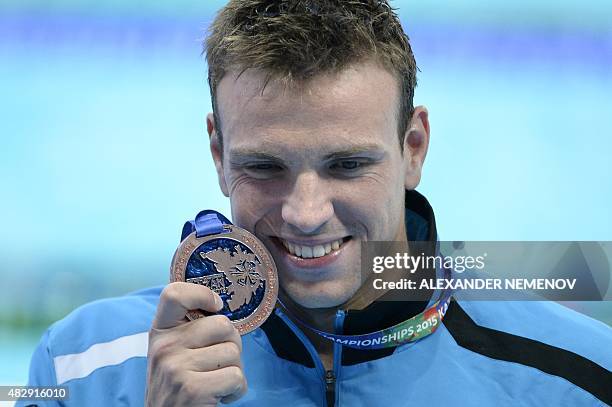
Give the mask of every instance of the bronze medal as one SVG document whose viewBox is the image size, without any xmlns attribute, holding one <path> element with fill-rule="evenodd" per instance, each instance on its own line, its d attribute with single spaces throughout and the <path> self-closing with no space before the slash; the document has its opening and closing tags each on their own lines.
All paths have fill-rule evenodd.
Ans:
<svg viewBox="0 0 612 407">
<path fill-rule="evenodd" d="M 181 281 L 204 285 L 219 294 L 224 304 L 219 314 L 226 315 L 236 327 L 241 335 L 251 332 L 258 327 L 269 317 L 275 306 L 278 293 L 278 282 L 276 266 L 270 254 L 261 241 L 247 231 L 234 225 L 223 225 L 223 233 L 196 237 L 196 231 L 189 234 L 178 247 L 172 260 L 170 275 L 170 282 Z M 201 310 L 192 310 L 187 313 L 187 317 L 192 320 L 206 316 Z"/>
</svg>

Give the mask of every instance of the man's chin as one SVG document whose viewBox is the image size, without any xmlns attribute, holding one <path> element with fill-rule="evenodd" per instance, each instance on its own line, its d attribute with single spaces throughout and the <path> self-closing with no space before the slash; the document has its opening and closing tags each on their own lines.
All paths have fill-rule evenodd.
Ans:
<svg viewBox="0 0 612 407">
<path fill-rule="evenodd" d="M 314 309 L 335 308 L 345 303 L 354 295 L 358 288 L 352 289 L 346 288 L 342 290 L 308 289 L 297 289 L 293 287 L 283 287 L 283 295 L 287 296 L 296 304 L 306 309 Z"/>
</svg>

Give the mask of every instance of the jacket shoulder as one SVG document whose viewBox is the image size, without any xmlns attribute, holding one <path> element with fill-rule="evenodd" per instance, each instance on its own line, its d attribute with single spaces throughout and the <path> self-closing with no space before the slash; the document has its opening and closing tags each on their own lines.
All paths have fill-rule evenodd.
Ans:
<svg viewBox="0 0 612 407">
<path fill-rule="evenodd" d="M 538 301 L 514 302 L 455 301 L 451 303 L 443 321 L 444 325 L 458 346 L 479 355 L 504 363 L 508 362 L 526 367 L 525 377 L 529 377 L 531 381 L 540 381 L 545 377 L 557 377 L 565 380 L 561 382 L 580 388 L 603 402 L 612 404 L 612 388 L 608 385 L 612 380 L 612 357 L 608 350 L 612 339 L 612 329 L 607 325 L 555 303 Z M 558 386 L 556 391 L 569 392 L 572 387 Z"/>
<path fill-rule="evenodd" d="M 603 322 L 591 318 L 555 302 L 549 301 L 460 301 L 456 304 L 479 326 L 525 338 L 544 344 L 563 349 L 581 356 L 594 362 L 609 370 L 612 369 L 612 354 L 606 350 L 612 341 L 612 328 Z"/>
<path fill-rule="evenodd" d="M 592 360 L 607 369 L 612 369 L 612 353 L 605 351 L 612 341 L 612 328 L 606 324 L 552 301 L 459 301 L 458 304 L 477 325 L 504 332 L 567 350 Z"/>
<path fill-rule="evenodd" d="M 148 331 L 154 316 L 161 291 L 164 286 L 158 286 L 137 291 L 123 296 L 98 300 L 88 303 L 77 308 L 61 320 L 50 326 L 48 333 L 48 346 L 54 356 L 83 352 L 95 344 L 112 341 L 122 337 Z"/>
</svg>

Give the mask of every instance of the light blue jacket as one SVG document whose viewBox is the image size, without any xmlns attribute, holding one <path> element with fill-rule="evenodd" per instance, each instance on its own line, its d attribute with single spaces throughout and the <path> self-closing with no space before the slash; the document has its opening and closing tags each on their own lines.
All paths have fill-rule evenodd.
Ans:
<svg viewBox="0 0 612 407">
<path fill-rule="evenodd" d="M 419 341 L 386 350 L 360 351 L 334 344 L 334 370 L 326 372 L 312 345 L 300 330 L 279 309 L 258 329 L 243 337 L 243 363 L 249 388 L 246 395 L 231 405 L 244 407 L 261 406 L 454 406 L 599 406 L 612 403 L 612 328 L 552 302 L 472 302 L 452 301 L 441 326 L 435 333 Z M 32 357 L 28 384 L 34 386 L 64 385 L 69 387 L 70 397 L 66 402 L 19 402 L 16 406 L 143 406 L 146 381 L 148 334 L 162 287 L 154 287 L 121 297 L 96 301 L 79 308 L 47 330 Z M 349 334 L 370 332 L 389 326 L 418 313 L 423 303 L 379 302 L 361 311 L 339 311 L 336 320 L 337 331 Z M 412 190 L 407 195 L 407 228 L 410 240 L 436 241 L 434 214 L 425 199 Z"/>
</svg>

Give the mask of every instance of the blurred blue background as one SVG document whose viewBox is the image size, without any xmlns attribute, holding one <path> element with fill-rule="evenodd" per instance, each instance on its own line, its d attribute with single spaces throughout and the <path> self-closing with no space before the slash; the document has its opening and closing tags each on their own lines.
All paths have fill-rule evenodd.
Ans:
<svg viewBox="0 0 612 407">
<path fill-rule="evenodd" d="M 167 282 L 170 259 L 177 244 L 182 223 L 204 207 L 229 212 L 229 204 L 218 189 L 208 148 L 204 122 L 210 103 L 200 42 L 221 1 L 150 1 L 4 0 L 0 5 L 0 251 L 0 384 L 25 384 L 30 354 L 45 327 L 84 302 Z M 420 70 L 416 102 L 430 108 L 432 139 L 420 190 L 428 197 L 435 210 L 442 239 L 449 240 L 612 240 L 612 159 L 612 4 L 609 0 L 573 1 L 434 0 L 426 2 L 394 1 L 413 46 Z M 612 324 L 611 303 L 571 303 L 571 307 Z"/>
</svg>

